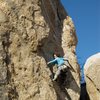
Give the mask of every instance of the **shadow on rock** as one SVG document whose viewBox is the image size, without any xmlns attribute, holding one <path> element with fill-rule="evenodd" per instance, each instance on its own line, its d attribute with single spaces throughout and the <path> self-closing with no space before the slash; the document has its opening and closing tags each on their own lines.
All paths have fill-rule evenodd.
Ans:
<svg viewBox="0 0 100 100">
<path fill-rule="evenodd" d="M 56 92 L 58 96 L 58 100 L 72 100 L 70 95 L 68 94 L 67 89 L 71 89 L 77 93 L 80 94 L 79 87 L 76 82 L 74 78 L 69 69 L 64 70 L 66 71 L 62 71 L 57 80 L 53 82 L 54 87 Z"/>
<path fill-rule="evenodd" d="M 81 89 L 80 100 L 90 100 L 89 96 L 87 92 L 86 85 L 86 83 L 82 83 L 84 84 L 81 84 Z"/>
</svg>

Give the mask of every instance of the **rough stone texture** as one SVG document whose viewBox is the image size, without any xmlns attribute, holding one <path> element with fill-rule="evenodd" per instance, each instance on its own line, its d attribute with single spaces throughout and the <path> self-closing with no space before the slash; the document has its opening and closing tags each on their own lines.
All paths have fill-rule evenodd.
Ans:
<svg viewBox="0 0 100 100">
<path fill-rule="evenodd" d="M 59 0 L 47 0 L 34 0 L 0 0 L 0 100 L 79 100 L 80 91 L 79 78 L 79 67 L 77 61 L 75 52 L 75 48 L 77 43 L 77 39 L 75 33 L 74 25 L 70 17 L 66 18 L 67 14 L 64 9 Z M 51 68 L 47 68 L 46 62 L 52 59 L 52 55 L 55 51 L 59 52 L 62 56 L 68 57 L 69 61 L 73 68 L 73 70 L 69 70 L 69 69 L 58 78 L 57 82 L 52 82 L 50 76 L 52 72 Z"/>
<path fill-rule="evenodd" d="M 84 66 L 85 73 L 85 77 L 87 86 L 87 90 L 90 97 L 90 100 L 100 100 L 100 53 L 98 53 L 88 58 Z"/>
</svg>

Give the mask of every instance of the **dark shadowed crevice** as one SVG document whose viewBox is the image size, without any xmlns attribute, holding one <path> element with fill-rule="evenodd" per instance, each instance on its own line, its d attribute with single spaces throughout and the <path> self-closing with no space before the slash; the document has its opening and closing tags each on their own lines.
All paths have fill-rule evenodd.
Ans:
<svg viewBox="0 0 100 100">
<path fill-rule="evenodd" d="M 71 89 L 77 93 L 79 94 L 81 92 L 76 90 L 78 89 L 79 91 L 79 88 L 75 80 L 74 79 L 74 78 L 69 69 L 65 69 L 67 70 L 61 72 L 61 74 L 60 74 L 58 79 L 57 80 L 55 85 L 54 83 L 54 86 L 56 91 L 57 93 L 57 95 L 58 93 L 62 98 L 62 95 L 63 95 L 63 99 L 60 100 L 67 100 L 64 98 L 68 98 L 66 99 L 71 100 L 71 96 L 68 94 L 67 89 Z M 56 89 L 56 86 L 56 85 L 60 86 L 58 87 L 57 88 L 59 88 L 61 92 L 62 93 L 64 94 L 60 94 L 60 93 L 57 92 L 60 92 L 56 90 Z M 75 87 L 71 86 L 73 87 L 70 86 L 71 82 L 71 80 L 73 80 L 74 86 Z"/>
<path fill-rule="evenodd" d="M 84 84 L 81 84 L 81 91 L 80 96 L 80 100 L 90 100 L 90 98 L 87 92 L 86 85 L 86 83 L 82 83 Z"/>
<path fill-rule="evenodd" d="M 43 45 L 38 46 L 38 52 L 37 52 L 39 56 L 42 56 L 45 60 L 47 62 L 54 57 L 51 55 L 56 51 L 60 53 L 62 57 L 63 55 L 64 57 L 64 54 L 62 46 L 62 36 L 63 22 L 67 15 L 67 14 L 60 2 L 61 1 L 55 1 L 56 3 L 56 7 L 54 8 L 51 7 L 55 5 L 50 5 L 50 0 L 48 2 L 45 0 L 41 0 L 41 7 L 42 15 L 43 15 L 45 20 L 48 24 L 50 28 L 49 34 L 46 38 L 41 40 L 40 43 Z M 60 76 L 59 76 L 57 81 L 53 83 L 54 88 L 57 95 L 57 100 L 71 100 L 71 96 L 68 94 L 67 89 L 71 88 L 74 91 L 79 94 L 80 94 L 80 91 L 77 90 L 80 90 L 79 87 L 76 82 L 72 74 L 68 68 L 65 72 L 61 72 Z M 52 72 L 51 79 L 52 79 L 54 74 L 52 66 L 54 65 L 49 65 L 51 66 L 50 68 L 51 74 Z M 75 87 L 71 87 L 70 84 L 71 80 L 73 80 L 73 85 L 74 83 Z M 52 45 L 52 48 L 49 46 Z M 55 8 L 55 13 L 54 11 Z M 58 20 L 60 21 L 57 21 Z"/>
</svg>

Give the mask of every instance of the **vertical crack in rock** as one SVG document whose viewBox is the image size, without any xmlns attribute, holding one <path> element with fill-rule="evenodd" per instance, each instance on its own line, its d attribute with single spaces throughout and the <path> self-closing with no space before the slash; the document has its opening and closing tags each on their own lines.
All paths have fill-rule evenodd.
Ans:
<svg viewBox="0 0 100 100">
<path fill-rule="evenodd" d="M 11 75 L 10 77 L 11 73 L 9 73 L 9 67 L 8 67 L 10 63 L 10 59 L 9 48 L 10 43 L 9 38 L 10 34 L 9 29 L 10 31 L 10 26 L 7 21 L 5 24 L 5 21 L 4 23 L 0 23 L 0 98 L 3 100 L 9 99 L 8 98 L 8 89 L 7 84 L 9 84 L 9 82 Z M 2 17 L 2 12 L 0 15 L 1 19 Z"/>
</svg>

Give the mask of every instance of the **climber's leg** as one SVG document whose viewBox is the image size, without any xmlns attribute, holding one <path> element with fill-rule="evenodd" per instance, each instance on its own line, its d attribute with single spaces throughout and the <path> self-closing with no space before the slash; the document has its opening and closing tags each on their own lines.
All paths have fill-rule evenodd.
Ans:
<svg viewBox="0 0 100 100">
<path fill-rule="evenodd" d="M 57 71 L 54 77 L 53 81 L 55 81 L 60 74 L 61 70 L 62 70 L 62 66 L 60 66 Z"/>
<path fill-rule="evenodd" d="M 62 71 L 63 70 L 67 69 L 68 66 L 67 65 L 63 65 L 62 67 Z"/>
</svg>

